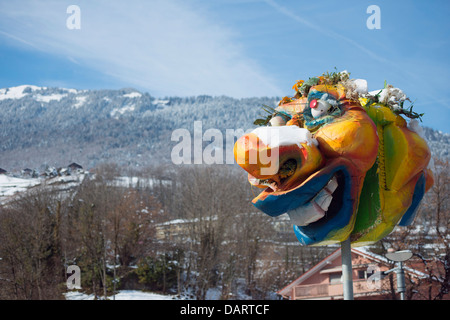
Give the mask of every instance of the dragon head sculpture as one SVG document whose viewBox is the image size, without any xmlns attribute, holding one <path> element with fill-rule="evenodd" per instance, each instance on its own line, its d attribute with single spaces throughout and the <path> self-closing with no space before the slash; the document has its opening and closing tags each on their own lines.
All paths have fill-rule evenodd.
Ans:
<svg viewBox="0 0 450 320">
<path fill-rule="evenodd" d="M 264 190 L 251 201 L 261 211 L 271 216 L 276 216 L 287 213 L 292 221 L 297 238 L 303 245 L 325 245 L 342 242 L 350 237 L 353 246 L 361 246 L 376 242 L 391 232 L 396 225 L 409 225 L 413 220 L 418 206 L 424 194 L 433 184 L 432 172 L 427 167 L 431 157 L 429 149 L 424 139 L 415 131 L 417 119 L 411 120 L 410 126 L 401 114 L 414 118 L 421 116 L 407 109 L 403 109 L 403 104 L 407 99 L 399 89 L 387 86 L 376 94 L 368 94 L 366 81 L 359 79 L 350 79 L 347 72 L 324 75 L 297 82 L 293 88 L 296 92 L 295 97 L 285 97 L 266 119 L 259 119 L 254 123 L 262 126 L 239 138 L 234 147 L 234 153 L 237 163 L 248 172 L 249 183 Z"/>
</svg>

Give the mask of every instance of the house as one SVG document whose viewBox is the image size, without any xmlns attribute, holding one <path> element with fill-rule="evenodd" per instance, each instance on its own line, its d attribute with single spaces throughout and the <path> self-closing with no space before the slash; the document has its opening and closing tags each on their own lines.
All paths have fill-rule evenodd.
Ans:
<svg viewBox="0 0 450 320">
<path fill-rule="evenodd" d="M 78 169 L 82 170 L 83 168 L 82 166 L 76 163 L 72 163 L 68 165 L 68 168 L 74 171 Z"/>
<path fill-rule="evenodd" d="M 21 171 L 22 176 L 29 176 L 31 177 L 33 173 L 33 170 L 29 168 L 26 168 Z"/>
<path fill-rule="evenodd" d="M 339 248 L 291 283 L 276 293 L 285 299 L 296 300 L 326 300 L 343 299 L 342 267 L 341 254 L 341 249 Z M 352 258 L 353 290 L 355 300 L 368 300 L 391 299 L 395 296 L 398 298 L 399 294 L 396 293 L 396 278 L 394 272 L 389 273 L 393 276 L 388 276 L 380 280 L 378 276 L 377 272 L 390 270 L 395 267 L 393 263 L 383 256 L 375 254 L 364 247 L 351 249 Z M 415 269 L 409 268 L 407 262 L 404 268 L 405 276 L 409 279 L 421 279 L 428 276 Z"/>
<path fill-rule="evenodd" d="M 83 167 L 80 165 L 76 163 L 73 163 L 69 164 L 67 168 L 68 168 L 68 172 L 65 174 L 76 173 L 81 173 L 83 171 Z"/>
<path fill-rule="evenodd" d="M 0 174 L 6 174 L 7 172 L 7 171 L 1 168 L 0 169 Z"/>
<path fill-rule="evenodd" d="M 188 224 L 192 224 L 192 220 L 176 219 L 156 224 L 156 239 L 160 240 L 168 241 L 181 240 L 188 235 Z"/>
<path fill-rule="evenodd" d="M 23 177 L 27 177 L 36 178 L 39 176 L 38 172 L 36 172 L 36 171 L 29 168 L 24 168 L 26 169 L 21 170 L 21 174 Z"/>
</svg>

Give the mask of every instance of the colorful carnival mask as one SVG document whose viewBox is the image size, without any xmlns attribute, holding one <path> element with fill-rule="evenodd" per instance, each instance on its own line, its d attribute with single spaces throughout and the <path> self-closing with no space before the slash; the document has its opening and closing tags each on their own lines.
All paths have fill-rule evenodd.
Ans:
<svg viewBox="0 0 450 320">
<path fill-rule="evenodd" d="M 297 94 L 292 98 L 285 97 L 266 119 L 258 119 L 255 124 L 270 125 L 260 127 L 238 139 L 234 148 L 235 160 L 249 175 L 249 182 L 254 186 L 265 189 L 251 202 L 259 209 L 272 217 L 287 213 L 294 225 L 294 231 L 299 241 L 305 245 L 324 245 L 341 242 L 350 237 L 353 246 L 367 245 L 376 242 L 391 232 L 396 225 L 409 225 L 413 221 L 419 202 L 433 183 L 432 173 L 427 167 L 431 155 L 425 140 L 416 132 L 417 120 L 411 120 L 409 127 L 401 114 L 414 118 L 421 116 L 403 107 L 403 103 L 408 100 L 400 90 L 389 86 L 375 94 L 368 94 L 365 80 L 352 80 L 345 72 L 329 74 L 306 81 L 299 81 L 293 86 Z"/>
</svg>

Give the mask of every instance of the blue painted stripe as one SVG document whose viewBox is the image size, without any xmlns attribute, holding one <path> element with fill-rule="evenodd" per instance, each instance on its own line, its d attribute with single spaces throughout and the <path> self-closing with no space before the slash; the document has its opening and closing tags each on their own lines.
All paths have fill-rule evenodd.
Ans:
<svg viewBox="0 0 450 320">
<path fill-rule="evenodd" d="M 403 216 L 398 225 L 401 226 L 408 226 L 412 224 L 417 213 L 419 205 L 425 193 L 425 188 L 426 180 L 424 174 L 422 173 L 416 184 L 414 191 L 414 192 L 411 205 Z"/>
</svg>

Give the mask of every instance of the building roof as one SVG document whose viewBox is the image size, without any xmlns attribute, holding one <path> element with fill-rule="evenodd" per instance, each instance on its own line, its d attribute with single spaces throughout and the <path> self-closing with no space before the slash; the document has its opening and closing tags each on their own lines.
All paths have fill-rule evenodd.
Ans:
<svg viewBox="0 0 450 320">
<path fill-rule="evenodd" d="M 84 168 L 80 165 L 76 163 L 72 163 L 68 165 L 69 168 L 76 169 L 82 169 Z"/>
<path fill-rule="evenodd" d="M 284 296 L 289 295 L 293 287 L 297 286 L 303 282 L 311 276 L 322 269 L 332 261 L 341 256 L 341 249 L 339 248 L 310 269 L 306 272 L 304 273 L 298 278 L 277 292 L 277 294 Z"/>
<path fill-rule="evenodd" d="M 342 272 L 342 267 L 326 268 L 333 261 L 341 258 L 341 248 L 338 249 L 322 260 L 310 269 L 295 280 L 277 292 L 277 294 L 284 296 L 289 296 L 293 288 L 301 284 L 316 273 L 323 273 Z M 391 265 L 393 263 L 385 257 L 371 252 L 368 248 L 365 247 L 351 248 L 352 253 L 363 257 L 376 263 L 379 263 L 387 265 Z M 409 273 L 413 276 L 420 278 L 427 277 L 427 275 L 417 270 L 404 266 L 403 265 L 404 270 Z"/>
</svg>

